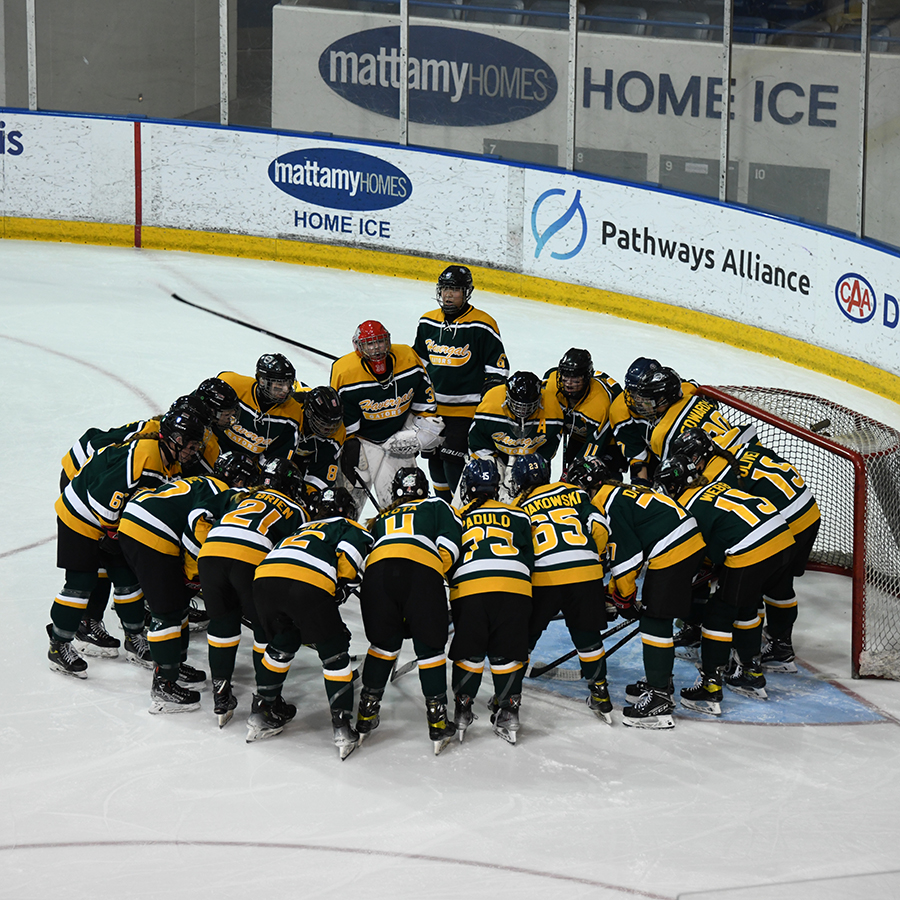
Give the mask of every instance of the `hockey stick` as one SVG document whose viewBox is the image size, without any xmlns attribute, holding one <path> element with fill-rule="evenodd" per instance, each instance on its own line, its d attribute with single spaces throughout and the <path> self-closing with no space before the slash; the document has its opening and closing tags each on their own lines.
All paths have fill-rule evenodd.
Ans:
<svg viewBox="0 0 900 900">
<path fill-rule="evenodd" d="M 548 664 L 540 666 L 533 666 L 526 677 L 533 678 L 539 677 L 556 668 L 565 662 L 577 655 L 577 649 L 573 649 L 554 661 Z M 601 639 L 603 640 L 619 632 L 628 626 L 633 620 L 626 620 L 609 629 L 601 634 Z M 610 651 L 605 654 L 609 655 Z"/>
<path fill-rule="evenodd" d="M 187 305 L 214 315 L 236 324 L 274 338 L 281 341 L 329 359 L 333 361 L 338 359 L 339 357 L 305 344 L 299 342 L 279 334 L 243 321 L 184 299 L 175 292 L 170 295 L 176 300 Z"/>
</svg>

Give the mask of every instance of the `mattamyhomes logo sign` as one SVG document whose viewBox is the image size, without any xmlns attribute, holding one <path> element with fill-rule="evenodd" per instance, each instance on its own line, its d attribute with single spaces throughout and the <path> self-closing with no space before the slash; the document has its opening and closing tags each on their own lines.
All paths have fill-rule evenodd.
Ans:
<svg viewBox="0 0 900 900">
<path fill-rule="evenodd" d="M 349 210 L 379 210 L 396 206 L 406 201 L 412 193 L 412 180 L 399 168 L 380 158 L 356 151 L 333 148 L 313 148 L 288 152 L 269 163 L 268 175 L 273 184 L 286 193 L 300 200 L 327 208 Z"/>
<path fill-rule="evenodd" d="M 550 65 L 530 51 L 502 39 L 468 30 L 433 26 L 410 26 L 408 60 L 409 102 L 409 120 L 414 123 L 447 126 L 482 126 L 510 122 L 528 117 L 546 108 L 555 98 L 558 88 L 557 78 Z M 319 57 L 319 73 L 326 84 L 344 99 L 367 110 L 395 119 L 399 118 L 400 62 L 399 27 L 382 27 L 347 35 L 332 43 Z"/>
<path fill-rule="evenodd" d="M 847 318 L 856 323 L 866 323 L 874 318 L 878 305 L 878 297 L 874 288 L 868 279 L 857 273 L 846 273 L 839 278 L 835 286 L 835 299 L 841 311 Z M 883 325 L 888 328 L 896 328 L 900 319 L 900 304 L 895 296 L 884 292 L 882 299 L 883 303 Z"/>
</svg>

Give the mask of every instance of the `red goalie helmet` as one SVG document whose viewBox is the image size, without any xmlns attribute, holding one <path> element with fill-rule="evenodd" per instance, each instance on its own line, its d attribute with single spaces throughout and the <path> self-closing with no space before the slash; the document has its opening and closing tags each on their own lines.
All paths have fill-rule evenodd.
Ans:
<svg viewBox="0 0 900 900">
<path fill-rule="evenodd" d="M 358 326 L 353 338 L 353 345 L 358 355 L 363 359 L 367 361 L 372 371 L 376 376 L 386 374 L 388 356 L 391 350 L 391 340 L 389 332 L 381 323 L 375 320 L 367 320 Z"/>
</svg>

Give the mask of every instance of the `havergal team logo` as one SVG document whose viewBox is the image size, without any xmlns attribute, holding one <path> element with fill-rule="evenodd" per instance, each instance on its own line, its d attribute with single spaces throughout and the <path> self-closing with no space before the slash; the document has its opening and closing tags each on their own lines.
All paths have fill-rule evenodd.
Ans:
<svg viewBox="0 0 900 900">
<path fill-rule="evenodd" d="M 837 281 L 835 289 L 835 297 L 838 305 L 844 315 L 853 322 L 864 323 L 873 318 L 876 310 L 876 294 L 874 289 L 868 281 L 860 275 L 855 273 L 847 273 Z"/>
<path fill-rule="evenodd" d="M 566 199 L 567 191 L 560 189 L 550 189 L 541 194 L 535 202 L 531 214 L 531 224 L 535 245 L 534 255 L 537 260 L 548 245 L 550 257 L 557 260 L 568 260 L 577 255 L 584 246 L 588 231 L 587 217 L 581 203 L 581 191 L 577 190 L 571 200 Z"/>
</svg>

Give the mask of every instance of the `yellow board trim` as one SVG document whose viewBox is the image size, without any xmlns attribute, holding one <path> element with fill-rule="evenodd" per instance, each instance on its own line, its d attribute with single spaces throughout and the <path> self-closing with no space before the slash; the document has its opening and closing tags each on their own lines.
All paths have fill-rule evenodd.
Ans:
<svg viewBox="0 0 900 900">
<path fill-rule="evenodd" d="M 584 286 L 495 269 L 470 266 L 479 290 L 587 310 L 671 329 L 774 358 L 844 381 L 895 402 L 900 402 L 900 377 L 863 361 L 751 325 L 660 302 Z M 141 241 L 143 249 L 173 250 L 267 260 L 407 278 L 433 283 L 444 267 L 444 260 L 365 249 L 292 240 L 143 226 Z M 134 246 L 134 226 L 107 223 L 73 222 L 0 216 L 0 234 L 3 238 L 127 246 Z"/>
</svg>

